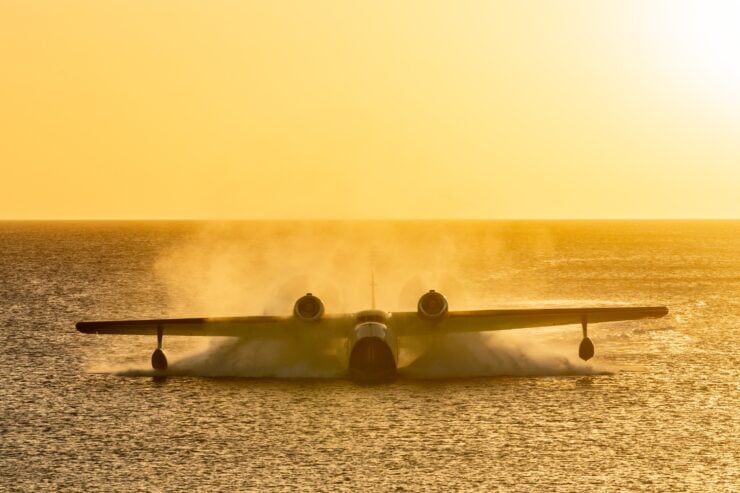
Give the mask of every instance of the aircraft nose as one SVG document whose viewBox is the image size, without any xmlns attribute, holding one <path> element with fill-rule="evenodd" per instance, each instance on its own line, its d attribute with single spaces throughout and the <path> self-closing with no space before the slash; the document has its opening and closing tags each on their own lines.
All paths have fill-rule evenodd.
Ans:
<svg viewBox="0 0 740 493">
<path fill-rule="evenodd" d="M 375 322 L 367 322 L 356 325 L 354 332 L 349 361 L 349 372 L 352 377 L 359 380 L 383 380 L 392 379 L 396 373 L 396 363 L 394 355 L 389 343 L 389 336 L 387 327 L 383 324 Z"/>
<path fill-rule="evenodd" d="M 387 327 L 383 324 L 372 322 L 366 322 L 356 326 L 354 337 L 355 341 L 358 341 L 362 339 L 371 337 L 383 340 L 385 340 L 387 335 Z"/>
</svg>

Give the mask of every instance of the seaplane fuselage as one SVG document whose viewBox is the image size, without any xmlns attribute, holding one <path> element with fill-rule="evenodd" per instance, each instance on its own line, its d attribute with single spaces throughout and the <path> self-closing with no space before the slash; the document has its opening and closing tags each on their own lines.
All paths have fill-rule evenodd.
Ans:
<svg viewBox="0 0 740 493">
<path fill-rule="evenodd" d="M 396 376 L 398 357 L 398 343 L 396 334 L 388 323 L 389 314 L 380 310 L 365 310 L 356 315 L 358 321 L 348 339 L 349 359 L 348 369 L 351 377 L 358 380 L 380 380 L 391 379 Z"/>
</svg>

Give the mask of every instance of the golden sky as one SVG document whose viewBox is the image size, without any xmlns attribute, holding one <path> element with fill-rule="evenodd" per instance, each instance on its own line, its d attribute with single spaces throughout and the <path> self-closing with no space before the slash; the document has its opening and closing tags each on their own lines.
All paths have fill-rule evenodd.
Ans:
<svg viewBox="0 0 740 493">
<path fill-rule="evenodd" d="M 625 1 L 286 1 L 0 0 L 0 218 L 629 218 L 740 217 L 740 1 Z"/>
</svg>

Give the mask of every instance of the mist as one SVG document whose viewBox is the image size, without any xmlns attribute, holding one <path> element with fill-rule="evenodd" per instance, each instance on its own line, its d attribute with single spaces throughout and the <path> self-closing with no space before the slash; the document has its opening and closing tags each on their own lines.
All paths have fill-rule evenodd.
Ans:
<svg viewBox="0 0 740 493">
<path fill-rule="evenodd" d="M 371 276 L 375 276 L 377 305 L 387 310 L 413 309 L 420 294 L 433 287 L 454 298 L 459 306 L 469 306 L 471 301 L 466 293 L 464 276 L 475 245 L 464 245 L 461 240 L 471 240 L 454 234 L 447 225 L 434 222 L 282 222 L 220 223 L 207 225 L 187 241 L 164 252 L 155 267 L 157 274 L 167 285 L 171 310 L 177 313 L 207 313 L 211 315 L 290 314 L 295 300 L 308 291 L 322 298 L 328 312 L 351 312 L 371 307 Z M 488 246 L 496 249 L 495 241 Z"/>
</svg>

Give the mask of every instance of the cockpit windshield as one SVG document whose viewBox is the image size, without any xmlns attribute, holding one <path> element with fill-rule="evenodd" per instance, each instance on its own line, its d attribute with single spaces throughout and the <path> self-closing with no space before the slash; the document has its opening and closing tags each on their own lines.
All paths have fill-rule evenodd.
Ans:
<svg viewBox="0 0 740 493">
<path fill-rule="evenodd" d="M 380 310 L 368 310 L 361 312 L 357 313 L 356 318 L 358 323 L 372 322 L 385 324 L 389 315 L 387 313 Z"/>
</svg>

